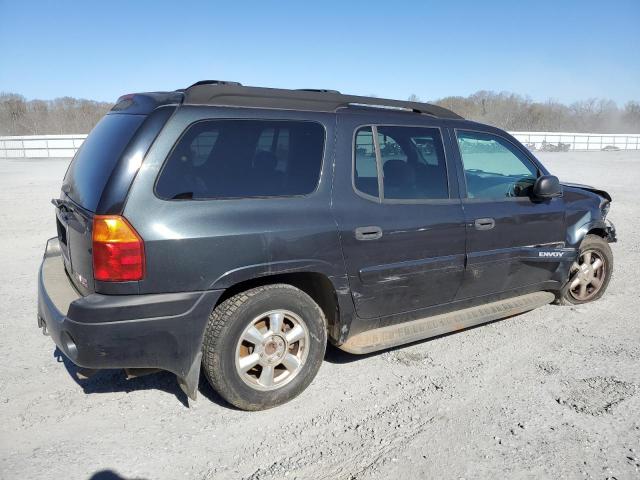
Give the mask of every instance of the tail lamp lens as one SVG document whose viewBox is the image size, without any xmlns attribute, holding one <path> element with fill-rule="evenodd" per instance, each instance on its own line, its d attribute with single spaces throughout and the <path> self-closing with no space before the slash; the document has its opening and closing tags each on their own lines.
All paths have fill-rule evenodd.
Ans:
<svg viewBox="0 0 640 480">
<path fill-rule="evenodd" d="M 141 280 L 144 276 L 145 268 L 144 244 L 142 239 L 128 222 L 121 216 L 110 216 L 96 215 L 93 222 L 93 266 L 94 276 L 96 280 L 113 282 Z"/>
</svg>

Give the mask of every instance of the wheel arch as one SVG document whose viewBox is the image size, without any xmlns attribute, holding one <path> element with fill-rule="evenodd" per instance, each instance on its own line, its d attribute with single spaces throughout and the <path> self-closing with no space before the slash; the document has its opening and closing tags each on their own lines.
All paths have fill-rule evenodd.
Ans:
<svg viewBox="0 0 640 480">
<path fill-rule="evenodd" d="M 569 226 L 567 230 L 567 237 L 566 246 L 577 249 L 588 234 L 595 234 L 604 238 L 607 238 L 607 226 L 604 220 L 600 218 L 592 219 L 585 221 L 584 217 L 581 221 Z"/>
<path fill-rule="evenodd" d="M 227 299 L 244 291 L 261 286 L 280 283 L 291 285 L 306 293 L 317 303 L 324 313 L 327 324 L 327 330 L 328 336 L 332 341 L 336 340 L 340 330 L 340 307 L 337 293 L 339 289 L 326 274 L 315 271 L 302 271 L 298 272 L 282 273 L 261 276 L 240 281 L 226 288 L 214 307 L 215 308 Z"/>
<path fill-rule="evenodd" d="M 607 239 L 608 235 L 606 231 L 606 228 L 601 226 L 591 228 L 586 234 L 585 237 L 588 235 L 596 235 L 603 238 L 603 239 Z"/>
</svg>

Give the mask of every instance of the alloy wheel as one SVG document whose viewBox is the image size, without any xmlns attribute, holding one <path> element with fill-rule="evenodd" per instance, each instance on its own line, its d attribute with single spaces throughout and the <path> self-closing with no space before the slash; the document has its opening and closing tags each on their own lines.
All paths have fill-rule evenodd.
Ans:
<svg viewBox="0 0 640 480">
<path fill-rule="evenodd" d="M 588 249 L 581 253 L 577 261 L 573 263 L 570 271 L 569 290 L 570 295 L 575 299 L 579 301 L 586 301 L 596 296 L 603 286 L 607 271 L 606 261 L 603 255 L 592 249 Z"/>
<path fill-rule="evenodd" d="M 241 379 L 249 386 L 258 390 L 265 391 L 278 389 L 290 382 L 300 372 L 307 358 L 309 342 L 309 331 L 304 321 L 298 315 L 286 310 L 274 310 L 265 313 L 253 319 L 243 332 L 237 344 L 235 359 L 236 370 Z"/>
</svg>

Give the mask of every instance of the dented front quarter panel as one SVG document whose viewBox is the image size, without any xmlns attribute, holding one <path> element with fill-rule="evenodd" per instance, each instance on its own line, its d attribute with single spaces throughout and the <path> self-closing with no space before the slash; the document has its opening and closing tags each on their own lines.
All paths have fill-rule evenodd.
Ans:
<svg viewBox="0 0 640 480">
<path fill-rule="evenodd" d="M 564 197 L 566 208 L 566 223 L 567 227 L 566 238 L 566 246 L 577 250 L 585 236 L 590 232 L 596 230 L 604 233 L 609 241 L 615 241 L 615 230 L 610 222 L 607 222 L 604 207 L 611 201 L 611 197 L 607 192 L 584 186 L 576 186 L 572 184 L 564 184 Z"/>
</svg>

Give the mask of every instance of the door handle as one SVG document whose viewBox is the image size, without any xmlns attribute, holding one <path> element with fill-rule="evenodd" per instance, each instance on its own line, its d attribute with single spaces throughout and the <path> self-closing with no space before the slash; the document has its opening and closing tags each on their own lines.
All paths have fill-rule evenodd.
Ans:
<svg viewBox="0 0 640 480">
<path fill-rule="evenodd" d="M 494 228 L 495 226 L 495 220 L 492 218 L 481 218 L 475 220 L 474 225 L 475 229 L 480 230 L 489 230 Z"/>
<path fill-rule="evenodd" d="M 381 228 L 376 226 L 368 226 L 364 227 L 359 227 L 354 230 L 356 240 L 363 240 L 361 241 L 370 240 L 376 240 L 382 237 L 383 233 Z"/>
</svg>

